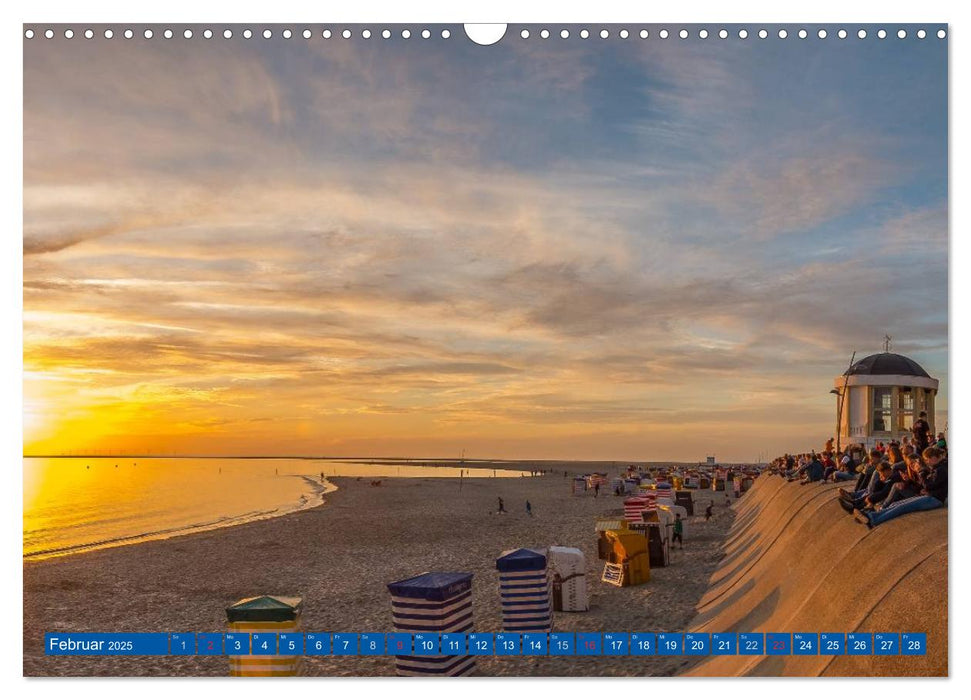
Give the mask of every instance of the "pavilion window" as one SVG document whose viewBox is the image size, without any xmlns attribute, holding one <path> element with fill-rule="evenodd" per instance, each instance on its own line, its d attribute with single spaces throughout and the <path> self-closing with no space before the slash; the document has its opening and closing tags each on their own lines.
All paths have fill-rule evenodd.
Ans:
<svg viewBox="0 0 971 700">
<path fill-rule="evenodd" d="M 916 392 L 915 388 L 909 387 L 900 387 L 898 393 L 899 397 L 898 412 L 898 425 L 902 428 L 909 428 L 915 419 Z"/>
<path fill-rule="evenodd" d="M 889 432 L 891 428 L 892 404 L 892 388 L 888 387 L 874 387 L 873 392 L 873 400 L 872 404 L 873 408 L 873 432 Z"/>
</svg>

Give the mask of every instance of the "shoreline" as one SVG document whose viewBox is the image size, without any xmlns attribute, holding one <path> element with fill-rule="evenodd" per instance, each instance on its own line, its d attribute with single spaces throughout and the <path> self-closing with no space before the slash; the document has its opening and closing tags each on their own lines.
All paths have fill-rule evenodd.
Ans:
<svg viewBox="0 0 971 700">
<path fill-rule="evenodd" d="M 343 478 L 360 480 L 367 477 L 335 476 L 319 478 L 301 474 L 286 475 L 301 478 L 310 486 L 310 491 L 304 494 L 296 501 L 273 508 L 226 516 L 202 523 L 193 523 L 161 530 L 122 536 L 93 542 L 35 551 L 21 555 L 25 563 L 81 554 L 110 548 L 132 546 L 148 542 L 187 536 L 274 518 L 285 517 L 293 513 L 327 505 L 324 496 L 337 490 L 337 486 L 331 480 L 335 478 Z M 384 461 L 383 464 L 391 466 L 420 466 L 430 468 L 463 468 L 464 462 L 442 462 L 437 464 Z M 493 465 L 492 471 L 525 471 L 512 465 L 500 466 L 495 462 L 481 463 Z M 319 458 L 273 458 L 249 457 L 232 459 L 300 459 L 315 460 Z M 492 478 L 487 476 L 469 474 L 469 478 Z M 395 476 L 381 476 L 380 479 L 407 478 Z M 467 469 L 485 470 L 483 466 L 472 466 Z M 185 456 L 174 459 L 207 459 Z M 352 464 L 370 464 L 365 462 L 348 462 Z M 29 457 L 36 460 L 42 457 Z M 57 457 L 61 459 L 76 457 Z"/>
<path fill-rule="evenodd" d="M 672 566 L 652 570 L 650 583 L 621 589 L 599 582 L 603 562 L 596 558 L 595 517 L 620 510 L 623 500 L 612 496 L 570 495 L 563 472 L 556 476 L 510 479 L 394 478 L 375 488 L 352 477 L 337 477 L 326 508 L 315 507 L 259 521 L 63 557 L 24 562 L 24 674 L 30 676 L 95 675 L 225 676 L 229 672 L 226 657 L 47 657 L 42 649 L 43 632 L 226 631 L 225 607 L 244 597 L 261 594 L 302 596 L 304 600 L 302 631 L 388 632 L 393 630 L 387 583 L 430 570 L 472 571 L 476 631 L 497 632 L 501 625 L 495 558 L 505 549 L 556 544 L 580 547 L 586 557 L 590 610 L 584 613 L 556 613 L 553 627 L 559 631 L 681 631 L 687 628 L 719 560 L 732 512 L 710 492 L 695 493 L 703 504 L 710 496 L 718 502 L 710 524 L 699 515 L 688 519 L 685 551 L 672 551 Z M 683 661 L 675 657 L 498 657 L 484 657 L 478 662 L 478 675 L 560 676 L 577 675 L 671 675 L 682 671 Z M 394 674 L 394 657 L 303 657 L 301 675 L 378 676 Z M 508 515 L 491 515 L 500 494 L 506 500 Z M 522 503 L 530 499 L 535 516 L 527 516 Z"/>
<path fill-rule="evenodd" d="M 23 563 L 43 561 L 119 547 L 137 546 L 144 543 L 194 535 L 220 529 L 240 526 L 248 523 L 283 517 L 305 510 L 321 507 L 326 504 L 324 496 L 337 490 L 337 486 L 332 484 L 328 479 L 321 480 L 303 475 L 290 475 L 297 476 L 312 486 L 310 495 L 304 494 L 294 503 L 269 510 L 257 511 L 232 516 L 228 516 L 204 523 L 174 527 L 170 529 L 127 536 L 83 544 L 34 552 L 22 555 Z"/>
</svg>

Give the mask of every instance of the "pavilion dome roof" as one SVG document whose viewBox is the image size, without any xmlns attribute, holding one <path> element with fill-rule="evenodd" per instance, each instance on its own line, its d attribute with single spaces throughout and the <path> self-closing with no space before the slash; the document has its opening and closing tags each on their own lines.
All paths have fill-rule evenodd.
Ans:
<svg viewBox="0 0 971 700">
<path fill-rule="evenodd" d="M 894 375 L 924 377 L 930 378 L 928 373 L 915 361 L 905 356 L 895 353 L 885 352 L 871 355 L 857 361 L 846 371 L 845 375 Z"/>
</svg>

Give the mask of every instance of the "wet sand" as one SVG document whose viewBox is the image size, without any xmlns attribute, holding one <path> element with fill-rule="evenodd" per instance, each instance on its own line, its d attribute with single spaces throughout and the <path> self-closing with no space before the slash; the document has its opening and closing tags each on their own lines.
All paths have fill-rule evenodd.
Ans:
<svg viewBox="0 0 971 700">
<path fill-rule="evenodd" d="M 686 629 L 722 555 L 721 546 L 733 516 L 722 493 L 696 492 L 696 515 L 688 520 L 685 551 L 672 550 L 671 566 L 652 570 L 649 584 L 621 589 L 599 582 L 603 562 L 597 559 L 594 518 L 622 509 L 622 499 L 608 494 L 573 496 L 561 469 L 550 476 L 508 479 L 383 479 L 381 487 L 371 487 L 368 479 L 335 478 L 338 488 L 321 507 L 219 530 L 24 564 L 24 675 L 77 676 L 105 675 L 226 676 L 229 668 L 226 657 L 48 657 L 43 654 L 43 632 L 225 632 L 225 607 L 241 598 L 259 594 L 298 595 L 304 598 L 303 631 L 352 632 L 392 632 L 388 583 L 430 570 L 473 571 L 475 631 L 497 632 L 501 625 L 495 558 L 505 549 L 556 544 L 582 548 L 587 558 L 590 611 L 555 614 L 555 631 L 672 632 Z M 479 657 L 477 674 L 512 676 L 609 676 L 674 675 L 690 664 L 684 657 L 603 657 Z M 300 675 L 325 676 L 394 675 L 394 657 L 304 657 Z M 704 504 L 715 500 L 714 519 L 704 523 Z M 495 514 L 497 496 L 503 497 L 508 515 Z M 525 513 L 525 500 L 531 501 L 534 516 Z"/>
</svg>

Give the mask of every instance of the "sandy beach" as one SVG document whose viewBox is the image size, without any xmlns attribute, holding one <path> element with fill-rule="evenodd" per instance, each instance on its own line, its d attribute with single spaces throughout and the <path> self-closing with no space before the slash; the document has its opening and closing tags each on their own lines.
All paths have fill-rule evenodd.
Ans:
<svg viewBox="0 0 971 700">
<path fill-rule="evenodd" d="M 504 549 L 555 544 L 580 547 L 586 555 L 592 608 L 586 613 L 556 613 L 555 631 L 684 631 L 722 555 L 721 546 L 733 516 L 722 493 L 696 492 L 696 504 L 715 500 L 714 519 L 704 523 L 704 504 L 688 522 L 685 551 L 673 550 L 670 567 L 653 569 L 647 585 L 621 589 L 599 582 L 603 562 L 597 559 L 594 516 L 620 511 L 623 500 L 608 494 L 572 496 L 562 468 L 548 476 L 516 479 L 383 479 L 381 487 L 370 487 L 368 479 L 335 478 L 338 490 L 327 495 L 325 505 L 278 518 L 207 532 L 24 564 L 24 674 L 32 676 L 227 676 L 229 663 L 225 657 L 46 657 L 43 652 L 44 632 L 225 632 L 225 607 L 243 597 L 259 594 L 296 595 L 304 597 L 303 631 L 392 632 L 390 600 L 385 584 L 430 570 L 473 572 L 475 629 L 487 633 L 501 630 L 496 558 Z M 692 663 L 683 657 L 480 657 L 477 674 L 493 676 L 624 676 L 676 674 Z M 300 674 L 315 676 L 394 675 L 394 657 L 304 657 Z M 508 515 L 494 515 L 498 495 L 505 500 Z M 532 502 L 533 518 L 525 512 L 525 500 Z"/>
</svg>

